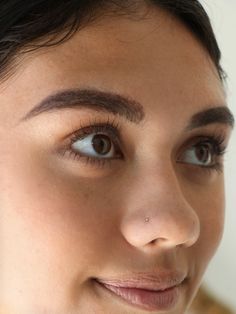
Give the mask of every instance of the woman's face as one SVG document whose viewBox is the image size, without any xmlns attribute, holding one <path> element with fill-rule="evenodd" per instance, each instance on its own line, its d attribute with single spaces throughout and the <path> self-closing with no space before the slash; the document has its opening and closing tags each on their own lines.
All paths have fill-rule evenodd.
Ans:
<svg viewBox="0 0 236 314">
<path fill-rule="evenodd" d="M 221 239 L 224 219 L 224 172 L 211 167 L 223 161 L 217 149 L 217 141 L 224 139 L 220 147 L 227 146 L 232 129 L 227 121 L 225 94 L 214 66 L 204 49 L 182 24 L 156 9 L 145 18 L 141 20 L 122 17 L 108 17 L 82 29 L 68 41 L 61 45 L 39 51 L 24 58 L 15 76 L 2 84 L 0 99 L 0 155 L 1 257 L 1 290 L 0 305 L 5 314 L 65 314 L 112 313 L 116 314 L 157 313 L 182 314 L 190 304 L 200 284 L 203 274 Z M 131 304 L 96 282 L 93 278 L 125 286 L 129 283 L 147 284 L 147 280 L 154 283 L 156 278 L 156 290 L 164 289 L 186 280 L 177 287 L 158 293 L 150 300 L 150 295 L 136 298 L 136 304 Z M 39 103 L 43 106 L 40 110 L 29 113 Z M 198 113 L 212 108 L 207 117 Z M 62 94 L 48 98 L 57 92 Z M 215 112 L 216 107 L 224 108 Z"/>
</svg>

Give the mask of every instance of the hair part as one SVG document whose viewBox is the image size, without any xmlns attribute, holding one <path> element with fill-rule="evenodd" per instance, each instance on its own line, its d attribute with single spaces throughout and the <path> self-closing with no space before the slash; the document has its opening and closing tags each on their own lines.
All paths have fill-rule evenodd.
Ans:
<svg viewBox="0 0 236 314">
<path fill-rule="evenodd" d="M 225 81 L 226 75 L 220 64 L 221 58 L 221 53 L 216 40 L 208 15 L 198 0 L 111 0 L 75 0 L 65 1 L 43 0 L 26 1 L 24 0 L 9 0 L 1 4 L 0 17 L 0 80 L 5 80 L 11 76 L 16 70 L 18 63 L 25 54 L 44 48 L 61 44 L 73 36 L 74 33 L 92 23 L 108 13 L 110 14 L 127 16 L 131 18 L 137 14 L 141 4 L 146 4 L 158 7 L 180 20 L 192 33 L 200 42 L 207 51 L 217 69 L 221 81 Z"/>
</svg>

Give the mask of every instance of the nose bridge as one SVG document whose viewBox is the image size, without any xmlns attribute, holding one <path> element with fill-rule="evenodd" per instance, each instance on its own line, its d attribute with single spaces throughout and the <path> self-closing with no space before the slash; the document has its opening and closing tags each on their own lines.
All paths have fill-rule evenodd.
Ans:
<svg viewBox="0 0 236 314">
<path fill-rule="evenodd" d="M 124 215 L 122 220 L 121 229 L 126 240 L 135 246 L 145 246 L 149 243 L 155 242 L 167 246 L 175 246 L 179 245 L 190 246 L 196 242 L 199 236 L 200 228 L 200 223 L 196 212 L 187 201 L 181 188 L 180 183 L 173 168 L 168 166 L 164 166 L 154 169 L 153 167 L 139 173 L 132 181 L 129 185 L 129 192 L 127 196 L 127 201 Z"/>
</svg>

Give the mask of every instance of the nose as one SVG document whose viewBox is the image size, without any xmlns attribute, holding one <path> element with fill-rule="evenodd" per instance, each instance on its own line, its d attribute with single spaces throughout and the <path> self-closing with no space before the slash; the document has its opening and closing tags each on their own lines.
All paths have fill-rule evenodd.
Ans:
<svg viewBox="0 0 236 314">
<path fill-rule="evenodd" d="M 187 200 L 176 174 L 173 169 L 168 171 L 159 170 L 157 171 L 151 170 L 141 174 L 137 177 L 133 177 L 129 183 L 129 188 L 125 200 L 125 210 L 122 217 L 121 224 L 121 231 L 126 241 L 133 246 L 141 248 L 166 247 L 174 247 L 179 246 L 190 247 L 198 240 L 200 232 L 200 222 L 196 211 Z"/>
</svg>

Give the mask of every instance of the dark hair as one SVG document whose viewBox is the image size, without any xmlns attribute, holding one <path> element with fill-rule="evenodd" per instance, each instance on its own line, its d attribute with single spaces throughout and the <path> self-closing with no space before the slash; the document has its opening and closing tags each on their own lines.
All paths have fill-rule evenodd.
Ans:
<svg viewBox="0 0 236 314">
<path fill-rule="evenodd" d="M 94 0 L 65 0 L 61 1 L 49 0 L 7 0 L 0 3 L 0 79 L 6 79 L 14 70 L 17 65 L 17 60 L 24 54 L 42 48 L 59 44 L 70 38 L 76 31 L 92 22 L 99 16 L 108 12 L 130 16 L 134 15 L 141 3 L 151 4 L 164 10 L 180 20 L 195 36 L 207 50 L 217 69 L 221 80 L 224 80 L 225 74 L 220 64 L 221 54 L 208 16 L 204 9 L 198 0 Z"/>
</svg>

